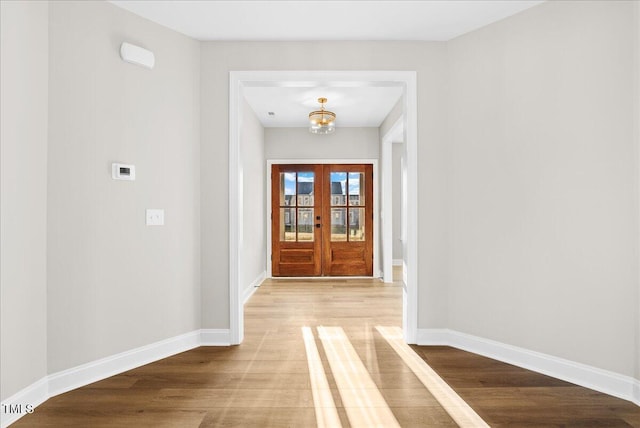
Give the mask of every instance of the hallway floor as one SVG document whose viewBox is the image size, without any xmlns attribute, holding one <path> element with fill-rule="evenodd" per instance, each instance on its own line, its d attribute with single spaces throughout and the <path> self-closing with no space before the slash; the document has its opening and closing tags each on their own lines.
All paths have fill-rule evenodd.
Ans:
<svg viewBox="0 0 640 428">
<path fill-rule="evenodd" d="M 52 398 L 12 426 L 19 427 L 202 427 L 227 426 L 250 427 L 373 427 L 481 426 L 482 422 L 495 427 L 520 426 L 640 427 L 640 408 L 631 403 L 506 364 L 448 347 L 407 347 L 398 337 L 401 320 L 401 287 L 372 280 L 266 280 L 245 307 L 245 340 L 242 345 L 231 347 L 200 347 Z"/>
</svg>

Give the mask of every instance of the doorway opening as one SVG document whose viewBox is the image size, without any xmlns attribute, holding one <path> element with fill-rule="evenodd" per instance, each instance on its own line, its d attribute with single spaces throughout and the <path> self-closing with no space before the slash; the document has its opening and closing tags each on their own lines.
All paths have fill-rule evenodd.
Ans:
<svg viewBox="0 0 640 428">
<path fill-rule="evenodd" d="M 273 277 L 324 276 L 372 276 L 374 251 L 373 181 L 373 165 L 367 164 L 273 164 L 271 172 L 271 198 L 272 252 L 271 257 L 272 273 Z"/>
<path fill-rule="evenodd" d="M 242 192 L 244 175 L 243 156 L 240 149 L 240 137 L 242 133 L 244 92 L 250 88 L 262 87 L 268 88 L 307 87 L 368 87 L 372 88 L 387 87 L 402 88 L 400 120 L 402 120 L 405 140 L 405 160 L 402 172 L 406 185 L 403 189 L 403 200 L 402 221 L 410 231 L 403 242 L 403 323 L 402 327 L 405 341 L 412 344 L 417 342 L 418 324 L 418 271 L 417 248 L 418 227 L 417 206 L 418 197 L 417 130 L 417 76 L 415 71 L 231 71 L 230 75 L 229 104 L 229 287 L 229 343 L 238 344 L 242 342 L 244 334 L 243 287 L 247 281 L 243 278 L 243 227 L 244 217 L 250 213 L 244 213 Z M 374 212 L 378 216 L 382 219 L 382 212 Z"/>
</svg>

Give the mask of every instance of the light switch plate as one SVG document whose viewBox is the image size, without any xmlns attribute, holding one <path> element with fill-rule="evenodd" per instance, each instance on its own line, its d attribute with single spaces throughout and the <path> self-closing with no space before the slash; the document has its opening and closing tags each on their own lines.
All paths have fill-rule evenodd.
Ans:
<svg viewBox="0 0 640 428">
<path fill-rule="evenodd" d="M 150 226 L 153 225 L 160 226 L 164 225 L 164 209 L 146 209 L 146 225 Z"/>
</svg>

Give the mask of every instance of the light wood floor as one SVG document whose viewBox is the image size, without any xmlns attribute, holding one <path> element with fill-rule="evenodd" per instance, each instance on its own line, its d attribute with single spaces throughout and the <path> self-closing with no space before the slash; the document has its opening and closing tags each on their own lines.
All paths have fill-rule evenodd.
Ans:
<svg viewBox="0 0 640 428">
<path fill-rule="evenodd" d="M 401 322 L 401 289 L 397 284 L 386 285 L 374 280 L 333 280 L 327 281 L 267 280 L 247 304 L 245 311 L 245 340 L 242 345 L 231 347 L 201 347 L 52 398 L 16 423 L 15 427 L 201 427 L 228 426 L 253 427 L 315 427 L 318 413 L 335 413 L 337 420 L 330 427 L 358 425 L 357 415 L 351 411 L 358 401 L 374 400 L 371 415 L 376 415 L 385 406 L 401 427 L 457 426 L 455 422 L 375 327 L 399 327 Z M 633 404 L 522 369 L 447 347 L 412 347 L 490 426 L 519 427 L 523 426 L 640 427 L 640 408 Z M 362 381 L 344 374 L 343 363 L 370 385 L 365 388 L 354 384 Z M 343 332 L 347 339 L 334 342 L 322 331 Z M 341 363 L 334 358 L 354 350 L 357 357 Z M 310 349 L 319 355 L 316 368 L 310 369 Z M 318 388 L 318 381 L 325 377 L 328 388 Z M 353 397 L 359 393 L 375 395 L 365 399 Z M 303 339 L 303 331 L 307 332 L 307 343 Z M 361 420 L 361 426 L 372 426 Z M 324 402 L 318 403 L 324 392 Z"/>
</svg>

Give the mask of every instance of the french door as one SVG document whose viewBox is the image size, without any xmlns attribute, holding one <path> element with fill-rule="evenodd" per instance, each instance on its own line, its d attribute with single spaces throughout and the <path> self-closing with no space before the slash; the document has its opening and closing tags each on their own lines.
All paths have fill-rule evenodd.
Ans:
<svg viewBox="0 0 640 428">
<path fill-rule="evenodd" d="M 373 182 L 372 165 L 364 164 L 307 164 L 303 165 L 272 165 L 272 276 L 371 276 L 373 272 Z"/>
</svg>

